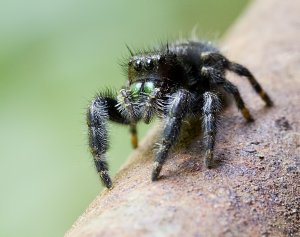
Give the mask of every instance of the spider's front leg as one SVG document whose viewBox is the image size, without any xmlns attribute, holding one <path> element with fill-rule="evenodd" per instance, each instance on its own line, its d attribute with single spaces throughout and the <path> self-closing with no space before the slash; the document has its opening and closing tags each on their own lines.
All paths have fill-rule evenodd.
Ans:
<svg viewBox="0 0 300 237">
<path fill-rule="evenodd" d="M 87 120 L 89 136 L 89 146 L 94 159 L 95 166 L 104 185 L 108 188 L 112 187 L 112 182 L 108 172 L 108 165 L 106 159 L 106 153 L 109 146 L 107 126 L 107 122 L 108 120 L 122 124 L 128 125 L 132 122 L 117 109 L 118 102 L 111 94 L 107 95 L 98 95 L 92 102 L 87 112 Z"/>
<path fill-rule="evenodd" d="M 194 97 L 192 93 L 184 89 L 179 89 L 178 91 L 170 96 L 167 107 L 167 112 L 164 121 L 163 129 L 160 142 L 158 144 L 158 150 L 157 150 L 154 164 L 152 174 L 152 181 L 157 180 L 160 173 L 162 167 L 168 155 L 170 149 L 176 142 L 180 132 L 181 124 L 182 126 L 182 121 L 185 116 L 189 111 L 192 106 L 193 100 Z"/>
</svg>

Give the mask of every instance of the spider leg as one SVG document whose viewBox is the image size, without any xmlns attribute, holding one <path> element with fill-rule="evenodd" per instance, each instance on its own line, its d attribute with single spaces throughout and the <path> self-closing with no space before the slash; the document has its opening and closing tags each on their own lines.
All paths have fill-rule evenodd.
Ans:
<svg viewBox="0 0 300 237">
<path fill-rule="evenodd" d="M 138 139 L 137 132 L 136 123 L 131 122 L 130 125 L 130 126 L 131 142 L 132 146 L 134 149 L 138 147 Z"/>
<path fill-rule="evenodd" d="M 106 159 L 106 153 L 109 147 L 107 125 L 107 121 L 110 120 L 122 124 L 130 125 L 130 121 L 119 112 L 116 107 L 117 101 L 111 96 L 102 96 L 100 95 L 95 98 L 88 109 L 87 114 L 87 120 L 89 136 L 89 145 L 94 161 L 97 171 L 104 185 L 108 188 L 112 187 L 112 182 L 108 172 L 108 165 Z"/>
<path fill-rule="evenodd" d="M 251 72 L 245 67 L 244 66 L 230 61 L 225 57 L 218 53 L 214 53 L 206 52 L 201 54 L 201 59 L 205 61 L 203 62 L 221 63 L 221 64 L 224 68 L 229 70 L 239 75 L 239 76 L 243 76 L 247 78 L 253 88 L 256 92 L 265 102 L 267 106 L 271 106 L 274 104 L 273 103 L 269 96 L 263 89 Z"/>
<path fill-rule="evenodd" d="M 182 124 L 182 120 L 189 111 L 189 108 L 191 108 L 193 99 L 193 94 L 185 89 L 180 89 L 170 96 L 167 107 L 168 105 L 166 116 L 165 114 L 163 129 L 160 142 L 157 144 L 158 148 L 156 154 L 155 161 L 153 166 L 152 177 L 152 181 L 157 180 L 160 173 L 162 167 L 168 155 L 170 149 L 176 142 L 179 135 L 181 126 Z"/>
<path fill-rule="evenodd" d="M 261 95 L 260 96 L 265 102 L 267 106 L 272 106 L 273 104 L 273 103 L 269 96 L 263 89 L 249 70 L 245 67 L 239 64 L 231 62 L 229 62 L 228 67 L 228 69 L 232 71 L 241 76 L 245 76 L 247 78 L 251 85 L 253 87 L 257 94 Z"/>
<path fill-rule="evenodd" d="M 207 76 L 212 80 L 210 82 L 216 85 L 222 85 L 226 92 L 227 92 L 233 95 L 234 98 L 237 106 L 241 111 L 245 119 L 249 122 L 253 121 L 255 119 L 253 119 L 242 98 L 237 87 L 225 78 L 224 79 L 223 73 L 211 67 L 202 67 L 201 72 L 202 75 Z"/>
<path fill-rule="evenodd" d="M 213 157 L 213 151 L 215 143 L 215 139 L 217 131 L 217 123 L 218 113 L 221 105 L 220 100 L 216 94 L 211 92 L 205 92 L 203 95 L 203 124 L 202 124 L 204 135 L 205 156 L 205 160 L 204 161 L 207 168 L 211 168 L 212 167 Z"/>
</svg>

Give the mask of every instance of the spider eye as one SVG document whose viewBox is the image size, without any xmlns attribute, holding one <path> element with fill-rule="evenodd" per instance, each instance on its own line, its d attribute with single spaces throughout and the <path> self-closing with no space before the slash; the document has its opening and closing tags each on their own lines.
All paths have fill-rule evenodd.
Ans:
<svg viewBox="0 0 300 237">
<path fill-rule="evenodd" d="M 145 66 L 146 70 L 152 70 L 154 67 L 154 63 L 152 59 L 147 59 L 145 63 Z"/>
<path fill-rule="evenodd" d="M 143 90 L 145 94 L 151 94 L 153 92 L 154 88 L 154 83 L 152 82 L 145 82 Z"/>
<path fill-rule="evenodd" d="M 165 56 L 159 56 L 158 61 L 160 63 L 164 63 L 166 60 Z"/>
<path fill-rule="evenodd" d="M 135 83 L 130 86 L 130 91 L 133 98 L 137 98 L 139 95 L 141 89 L 142 83 L 138 82 L 139 83 Z"/>
<path fill-rule="evenodd" d="M 137 71 L 141 71 L 142 67 L 142 63 L 141 60 L 136 60 L 133 65 L 134 69 Z"/>
</svg>

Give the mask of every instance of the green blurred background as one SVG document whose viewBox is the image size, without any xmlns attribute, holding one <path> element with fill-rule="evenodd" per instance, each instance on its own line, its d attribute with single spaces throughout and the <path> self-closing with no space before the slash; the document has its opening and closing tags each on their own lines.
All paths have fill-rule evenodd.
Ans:
<svg viewBox="0 0 300 237">
<path fill-rule="evenodd" d="M 198 0 L 182 1 L 172 0 L 162 1 L 156 0 L 110 1 L 50 0 L 46 1 L 32 0 L 0 0 L 0 155 L 1 159 L 0 172 L 1 197 L 0 202 L 0 236 L 61 236 L 69 229 L 71 225 L 100 191 L 101 187 L 88 150 L 85 120 L 85 110 L 90 100 L 98 90 L 107 86 L 118 89 L 125 79 L 118 64 L 119 60 L 128 54 L 125 45 L 126 43 L 135 48 L 152 46 L 161 41 L 189 36 L 196 25 L 199 37 L 218 39 L 249 1 L 245 0 Z M 110 128 L 112 148 L 109 152 L 112 175 L 116 172 L 131 151 L 128 129 L 113 124 Z M 140 128 L 143 135 L 147 128 L 143 124 Z"/>
</svg>

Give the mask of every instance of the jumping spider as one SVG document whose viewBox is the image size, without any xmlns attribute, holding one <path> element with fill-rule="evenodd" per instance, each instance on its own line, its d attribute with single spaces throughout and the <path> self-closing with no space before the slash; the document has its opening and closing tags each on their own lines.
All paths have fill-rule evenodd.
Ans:
<svg viewBox="0 0 300 237">
<path fill-rule="evenodd" d="M 163 126 L 161 136 L 159 140 L 152 172 L 152 181 L 157 180 L 170 149 L 176 142 L 179 135 L 183 119 L 192 114 L 202 120 L 205 153 L 204 162 L 207 168 L 211 168 L 213 159 L 213 151 L 215 142 L 218 114 L 224 104 L 218 95 L 223 91 L 232 95 L 244 118 L 250 123 L 253 119 L 242 98 L 237 87 L 225 78 L 225 71 L 228 70 L 246 78 L 257 93 L 268 106 L 272 106 L 272 101 L 248 69 L 241 65 L 230 61 L 225 57 L 210 43 L 203 42 L 188 41 L 163 45 L 154 50 L 135 54 L 129 49 L 131 56 L 126 66 L 128 75 L 128 80 L 117 96 L 110 92 L 101 93 L 94 98 L 87 112 L 87 121 L 89 133 L 89 144 L 96 168 L 104 185 L 109 188 L 113 185 L 108 172 L 108 165 L 106 159 L 108 144 L 107 120 L 130 126 L 131 142 L 134 147 L 138 146 L 137 138 L 136 123 L 141 120 L 148 124 L 155 114 L 163 120 Z"/>
</svg>

